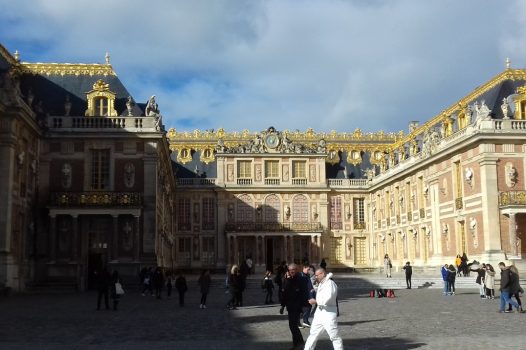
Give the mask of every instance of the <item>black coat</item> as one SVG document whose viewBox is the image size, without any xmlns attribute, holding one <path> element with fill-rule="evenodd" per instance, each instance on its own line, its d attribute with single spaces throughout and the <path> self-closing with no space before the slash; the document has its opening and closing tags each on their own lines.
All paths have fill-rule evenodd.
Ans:
<svg viewBox="0 0 526 350">
<path fill-rule="evenodd" d="M 285 278 L 283 284 L 283 294 L 281 306 L 286 306 L 288 311 L 292 310 L 294 311 L 301 312 L 302 308 L 308 301 L 308 294 L 307 285 L 304 280 L 299 273 L 297 273 L 293 276 L 295 277 Z"/>
<path fill-rule="evenodd" d="M 183 292 L 183 293 L 187 291 L 187 284 L 186 280 L 184 276 L 180 276 L 176 279 L 175 283 L 175 287 L 178 291 L 179 292 Z"/>
</svg>

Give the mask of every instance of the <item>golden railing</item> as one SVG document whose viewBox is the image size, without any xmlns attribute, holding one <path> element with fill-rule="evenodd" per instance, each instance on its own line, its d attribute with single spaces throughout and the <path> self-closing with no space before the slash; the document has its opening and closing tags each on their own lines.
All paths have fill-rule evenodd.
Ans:
<svg viewBox="0 0 526 350">
<path fill-rule="evenodd" d="M 65 206 L 63 207 L 74 206 L 76 207 L 81 206 L 141 206 L 143 201 L 142 194 L 134 192 L 96 192 L 59 192 L 51 193 L 50 198 L 50 204 L 53 206 Z"/>
<path fill-rule="evenodd" d="M 526 205 L 526 191 L 509 191 L 505 192 L 500 192 L 499 195 L 499 205 L 501 206 L 514 205 Z"/>
<path fill-rule="evenodd" d="M 322 227 L 321 223 L 251 223 L 235 222 L 233 223 L 227 223 L 225 226 L 225 231 L 228 232 L 322 232 Z"/>
</svg>

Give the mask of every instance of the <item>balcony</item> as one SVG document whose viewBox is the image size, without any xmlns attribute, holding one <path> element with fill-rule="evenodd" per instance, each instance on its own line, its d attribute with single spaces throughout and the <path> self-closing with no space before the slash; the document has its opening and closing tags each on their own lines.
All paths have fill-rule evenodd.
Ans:
<svg viewBox="0 0 526 350">
<path fill-rule="evenodd" d="M 292 185 L 307 185 L 307 179 L 305 178 L 293 178 L 292 181 Z"/>
<path fill-rule="evenodd" d="M 252 185 L 253 182 L 251 178 L 238 178 L 237 181 L 237 185 L 247 186 L 248 185 Z"/>
<path fill-rule="evenodd" d="M 119 206 L 132 207 L 141 206 L 143 202 L 142 194 L 133 192 L 59 192 L 51 193 L 50 200 L 50 206 L 69 207 L 104 207 Z"/>
<path fill-rule="evenodd" d="M 329 179 L 328 178 L 327 183 L 330 188 L 366 188 L 367 186 L 367 179 Z"/>
<path fill-rule="evenodd" d="M 278 178 L 266 178 L 264 182 L 266 186 L 267 185 L 280 185 L 280 179 Z"/>
<path fill-rule="evenodd" d="M 255 223 L 237 222 L 232 223 L 227 223 L 225 226 L 225 231 L 228 232 L 321 232 L 323 229 L 321 223 Z"/>
<path fill-rule="evenodd" d="M 47 119 L 47 124 L 50 130 L 57 131 L 80 131 L 84 130 L 88 131 L 101 130 L 108 130 L 115 131 L 119 130 L 124 131 L 155 131 L 158 129 L 156 118 L 152 117 L 73 117 L 49 116 Z"/>
<path fill-rule="evenodd" d="M 192 186 L 207 187 L 214 187 L 216 182 L 216 178 L 179 178 L 175 181 L 177 181 L 177 186 L 183 187 L 189 186 L 194 187 Z"/>
<path fill-rule="evenodd" d="M 526 206 L 526 191 L 509 191 L 505 192 L 500 192 L 499 195 L 499 206 L 506 206 L 513 205 Z"/>
</svg>

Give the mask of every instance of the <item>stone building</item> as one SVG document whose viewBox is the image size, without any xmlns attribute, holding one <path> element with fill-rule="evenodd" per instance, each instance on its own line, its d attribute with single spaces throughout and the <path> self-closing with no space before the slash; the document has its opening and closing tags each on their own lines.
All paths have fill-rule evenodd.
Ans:
<svg viewBox="0 0 526 350">
<path fill-rule="evenodd" d="M 282 261 L 318 263 L 324 257 L 330 268 L 374 270 L 382 266 L 384 254 L 389 254 L 396 268 L 410 260 L 416 267 L 433 269 L 444 263 L 452 263 L 457 254 L 466 253 L 470 261 L 522 263 L 526 248 L 521 234 L 526 228 L 526 191 L 524 183 L 526 143 L 526 70 L 507 68 L 427 121 L 410 124 L 408 132 L 331 131 L 327 132 L 281 130 L 270 126 L 262 131 L 188 130 L 165 129 L 154 95 L 146 104 L 137 104 L 115 74 L 107 56 L 104 64 L 25 63 L 0 46 L 0 286 L 22 291 L 33 284 L 67 283 L 83 290 L 92 284 L 93 271 L 107 264 L 132 280 L 142 267 L 156 265 L 169 269 L 199 270 L 205 268 L 221 271 L 250 257 L 256 271 L 273 268 Z"/>
<path fill-rule="evenodd" d="M 520 264 L 526 248 L 520 234 L 526 229 L 526 195 L 524 184 L 526 141 L 526 71 L 507 66 L 504 71 L 422 124 L 410 123 L 409 132 L 364 134 L 358 129 L 352 132 L 315 133 L 311 128 L 305 132 L 270 129 L 259 132 L 226 132 L 222 129 L 186 132 L 169 129 L 168 136 L 177 166 L 176 266 L 185 268 L 220 267 L 241 262 L 250 256 L 257 270 L 274 267 L 281 261 L 301 262 L 305 259 L 315 263 L 324 257 L 332 268 L 372 269 L 382 266 L 384 255 L 388 254 L 399 268 L 408 260 L 415 266 L 433 268 L 444 263 L 453 263 L 456 255 L 466 253 L 469 259 L 493 263 L 504 261 Z"/>
<path fill-rule="evenodd" d="M 0 284 L 15 290 L 23 290 L 31 284 L 56 283 L 73 285 L 82 290 L 93 285 L 94 271 L 105 265 L 135 280 L 141 266 L 158 264 L 170 268 L 173 260 L 173 210 L 175 183 L 167 140 L 158 107 L 154 101 L 145 106 L 136 104 L 115 74 L 107 56 L 105 64 L 49 64 L 20 62 L 18 55 L 13 56 L 0 46 L 0 69 L 2 74 L 0 108 L 0 197 Z"/>
</svg>

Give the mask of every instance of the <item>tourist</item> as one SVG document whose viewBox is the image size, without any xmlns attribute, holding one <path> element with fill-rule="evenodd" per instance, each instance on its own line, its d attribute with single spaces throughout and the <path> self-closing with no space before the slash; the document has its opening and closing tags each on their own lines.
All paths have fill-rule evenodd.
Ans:
<svg viewBox="0 0 526 350">
<path fill-rule="evenodd" d="M 242 283 L 238 265 L 233 265 L 231 269 L 230 273 L 227 278 L 227 283 L 228 291 L 230 295 L 230 298 L 227 304 L 227 308 L 230 310 L 235 310 L 237 305 L 238 305 L 238 301 L 239 291 L 241 287 L 241 283 Z"/>
<path fill-rule="evenodd" d="M 519 306 L 520 312 L 523 312 L 522 305 L 520 297 L 520 294 L 525 293 L 520 285 L 520 281 L 519 274 L 518 270 L 515 265 L 511 265 L 509 268 L 510 274 L 512 281 L 510 289 L 513 293 L 510 292 L 510 296 L 516 297 L 515 298 Z M 512 311 L 512 305 L 508 303 L 508 311 Z"/>
<path fill-rule="evenodd" d="M 406 281 L 407 289 L 411 289 L 412 283 L 411 285 L 412 270 L 412 266 L 411 266 L 409 261 L 408 260 L 403 268 L 405 271 Z"/>
<path fill-rule="evenodd" d="M 522 311 L 518 303 L 514 300 L 512 300 L 510 296 L 518 292 L 519 291 L 517 287 L 518 286 L 520 287 L 518 283 L 515 283 L 514 279 L 518 279 L 518 276 L 510 272 L 509 268 L 505 266 L 504 262 L 500 262 L 498 265 L 501 270 L 500 291 L 501 292 L 500 299 L 500 304 L 499 313 L 509 312 L 511 311 L 505 309 L 506 304 L 510 304 L 516 308 L 518 313 Z"/>
<path fill-rule="evenodd" d="M 278 287 L 278 298 L 280 305 L 282 301 L 283 287 L 283 280 L 285 275 L 287 271 L 287 265 L 285 261 L 282 261 L 280 265 L 277 268 L 277 272 L 274 281 Z"/>
<path fill-rule="evenodd" d="M 461 270 L 462 268 L 463 276 L 465 277 L 469 276 L 469 268 L 467 264 L 468 260 L 468 258 L 465 251 L 461 257 Z"/>
<path fill-rule="evenodd" d="M 441 273 L 443 281 L 443 295 L 448 295 L 449 290 L 448 275 L 448 264 L 444 264 L 441 269 Z"/>
<path fill-rule="evenodd" d="M 118 283 L 122 285 L 122 282 L 120 278 L 119 274 L 117 270 L 114 270 L 112 274 L 111 281 L 112 279 L 111 293 L 111 297 L 113 301 L 113 310 L 117 311 L 116 310 L 120 300 L 120 295 L 117 290 L 116 285 Z"/>
<path fill-rule="evenodd" d="M 203 309 L 207 309 L 206 305 L 207 295 L 208 295 L 211 283 L 210 273 L 208 269 L 204 269 L 206 270 L 203 270 L 198 280 L 198 283 L 200 287 L 201 297 L 200 304 L 200 308 Z"/>
<path fill-rule="evenodd" d="M 154 293 L 153 295 L 152 282 L 152 269 L 150 266 L 145 272 L 143 276 L 143 280 L 142 281 L 143 285 L 142 296 L 145 296 L 145 292 L 148 290 L 153 297 Z"/>
<path fill-rule="evenodd" d="M 321 268 L 326 269 L 327 265 L 326 260 L 325 262 L 325 258 L 322 258 L 322 259 L 319 265 Z"/>
<path fill-rule="evenodd" d="M 253 259 L 252 261 L 250 254 L 249 257 L 248 255 L 246 259 L 247 273 L 248 275 L 252 273 L 253 263 Z"/>
<path fill-rule="evenodd" d="M 385 273 L 387 278 L 391 278 L 392 277 L 391 274 L 392 264 L 391 260 L 388 255 L 389 254 L 385 254 L 384 259 L 384 273 Z"/>
<path fill-rule="evenodd" d="M 324 328 L 330 339 L 335 350 L 343 350 L 343 341 L 339 334 L 337 324 L 337 297 L 338 289 L 336 283 L 331 279 L 332 274 L 327 275 L 325 270 L 321 268 L 316 270 L 315 275 L 318 282 L 318 286 L 315 300 L 310 298 L 309 303 L 312 305 L 317 305 L 318 310 L 315 314 L 309 336 L 305 345 L 305 350 L 310 350 L 315 349 L 316 343 Z"/>
<path fill-rule="evenodd" d="M 486 290 L 486 298 L 489 299 L 494 299 L 495 297 L 495 271 L 491 264 L 486 264 L 486 270 L 485 277 L 484 281 Z"/>
<path fill-rule="evenodd" d="M 449 266 L 447 275 L 448 287 L 448 291 L 449 295 L 455 295 L 455 284 L 456 272 L 457 272 L 454 266 L 452 264 L 450 265 Z"/>
<path fill-rule="evenodd" d="M 311 280 L 311 276 L 309 274 L 309 265 L 305 264 L 301 273 L 300 274 L 303 279 L 306 286 L 307 292 L 308 290 L 308 295 L 306 299 L 306 302 L 302 309 L 302 323 L 299 324 L 304 327 L 310 327 L 311 325 L 309 319 L 311 312 L 312 305 L 308 301 L 312 292 L 314 292 L 314 288 Z"/>
<path fill-rule="evenodd" d="M 280 314 L 283 314 L 284 308 L 286 307 L 288 315 L 288 321 L 289 327 L 292 337 L 293 349 L 302 349 L 304 344 L 303 338 L 299 328 L 300 324 L 299 323 L 302 308 L 308 300 L 308 292 L 306 286 L 306 284 L 303 279 L 297 272 L 297 265 L 293 264 L 289 264 L 287 272 L 283 282 L 283 299 L 281 303 Z"/>
<path fill-rule="evenodd" d="M 455 261 L 455 265 L 457 270 L 457 277 L 460 277 L 461 275 L 461 266 L 462 260 L 460 254 L 457 254 Z"/>
<path fill-rule="evenodd" d="M 100 306 L 102 298 L 104 296 L 105 308 L 109 310 L 109 297 L 108 292 L 110 285 L 111 281 L 111 277 L 106 267 L 103 267 L 100 271 L 96 271 L 95 274 L 98 293 L 97 300 L 97 310 L 100 310 Z"/>
<path fill-rule="evenodd" d="M 177 289 L 179 297 L 179 303 L 180 307 L 184 307 L 184 300 L 185 294 L 188 289 L 187 287 L 187 283 L 182 271 L 180 271 L 178 276 L 175 282 L 175 288 Z"/>
<path fill-rule="evenodd" d="M 157 267 L 155 270 L 152 278 L 153 286 L 155 290 L 155 295 L 157 299 L 161 299 L 161 294 L 164 283 L 164 276 L 161 267 Z"/>
<path fill-rule="evenodd" d="M 272 277 L 272 272 L 268 270 L 267 270 L 264 277 L 262 285 L 263 289 L 266 291 L 265 304 L 272 304 L 274 303 L 273 298 L 274 282 L 273 284 Z"/>
<path fill-rule="evenodd" d="M 167 275 L 166 281 L 167 293 L 167 297 L 170 298 L 171 296 L 172 291 L 173 287 L 173 276 L 171 272 Z"/>
<path fill-rule="evenodd" d="M 477 276 L 475 281 L 479 286 L 479 292 L 480 298 L 484 298 L 486 297 L 485 286 L 484 281 L 486 273 L 486 266 L 487 265 L 484 264 L 480 265 L 475 265 L 476 268 L 470 268 L 469 271 L 477 272 Z"/>
<path fill-rule="evenodd" d="M 236 298 L 236 306 L 240 306 L 239 307 L 243 306 L 243 293 L 246 287 L 246 280 L 248 276 L 249 272 L 249 268 L 247 263 L 245 259 L 241 264 L 239 269 L 240 281 L 238 292 Z"/>
</svg>

